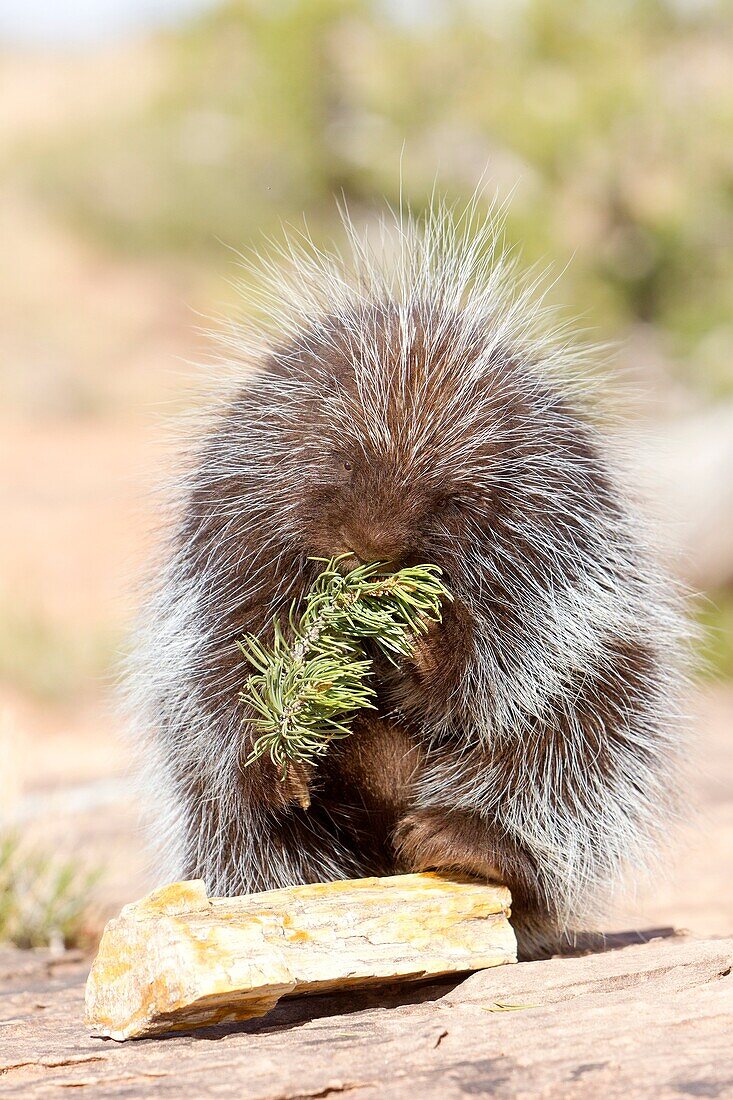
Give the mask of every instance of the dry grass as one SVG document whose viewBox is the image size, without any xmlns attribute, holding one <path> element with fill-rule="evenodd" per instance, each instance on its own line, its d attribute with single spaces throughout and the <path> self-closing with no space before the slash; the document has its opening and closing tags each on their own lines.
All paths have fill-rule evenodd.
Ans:
<svg viewBox="0 0 733 1100">
<path fill-rule="evenodd" d="M 48 947 L 60 949 L 88 945 L 90 937 L 89 914 L 98 873 L 81 870 L 75 863 L 58 859 L 49 854 L 27 849 L 13 833 L 0 838 L 0 941 L 7 941 L 23 948 Z"/>
</svg>

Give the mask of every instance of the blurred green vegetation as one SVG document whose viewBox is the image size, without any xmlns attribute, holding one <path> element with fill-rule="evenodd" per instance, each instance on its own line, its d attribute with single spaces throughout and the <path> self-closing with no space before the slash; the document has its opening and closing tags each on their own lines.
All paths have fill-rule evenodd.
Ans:
<svg viewBox="0 0 733 1100">
<path fill-rule="evenodd" d="M 88 947 L 96 930 L 88 923 L 94 888 L 99 878 L 99 873 L 80 870 L 77 861 L 63 861 L 50 854 L 28 849 L 15 834 L 0 835 L 0 942 L 9 942 L 24 948 L 49 947 L 55 948 Z"/>
<path fill-rule="evenodd" d="M 244 249 L 289 220 L 300 222 L 305 210 L 316 240 L 339 233 L 333 195 L 342 193 L 357 216 L 366 218 L 383 200 L 398 204 L 401 150 L 405 193 L 416 210 L 428 203 L 435 179 L 450 198 L 467 198 L 485 169 L 489 192 L 511 195 L 509 241 L 520 242 L 526 260 L 570 265 L 563 278 L 563 301 L 591 322 L 598 338 L 622 338 L 641 325 L 680 378 L 710 397 L 733 393 L 733 93 L 733 50 L 729 3 L 652 0 L 508 0 L 488 5 L 475 0 L 435 0 L 422 6 L 363 0 L 231 0 L 176 33 L 157 39 L 165 85 L 131 112 L 100 121 L 66 125 L 23 155 L 27 182 L 76 222 L 117 248 L 143 253 L 182 253 L 221 266 L 222 243 Z"/>
<path fill-rule="evenodd" d="M 733 591 L 722 591 L 713 594 L 698 602 L 697 617 L 700 635 L 697 664 L 706 678 L 716 680 L 733 681 Z"/>
<path fill-rule="evenodd" d="M 76 699 L 109 677 L 119 655 L 119 638 L 114 630 L 99 627 L 95 629 L 83 624 L 62 623 L 39 610 L 15 607 L 5 603 L 0 608 L 0 682 L 11 684 L 25 695 L 46 703 L 64 704 Z"/>
</svg>

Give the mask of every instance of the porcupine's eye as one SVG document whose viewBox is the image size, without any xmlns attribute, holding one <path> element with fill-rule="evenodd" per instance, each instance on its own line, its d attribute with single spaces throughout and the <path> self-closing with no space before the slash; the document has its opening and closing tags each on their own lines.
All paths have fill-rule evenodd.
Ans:
<svg viewBox="0 0 733 1100">
<path fill-rule="evenodd" d="M 354 468 L 354 462 L 349 456 L 337 453 L 332 456 L 332 463 L 331 468 L 336 482 L 343 484 L 348 484 L 351 480 Z"/>
<path fill-rule="evenodd" d="M 443 514 L 467 514 L 477 507 L 478 503 L 477 495 L 469 490 L 457 490 L 445 494 L 440 498 L 439 507 L 439 511 Z"/>
<path fill-rule="evenodd" d="M 437 505 L 437 511 L 443 513 L 455 510 L 460 510 L 462 498 L 458 492 L 450 492 L 442 495 L 438 498 Z"/>
</svg>

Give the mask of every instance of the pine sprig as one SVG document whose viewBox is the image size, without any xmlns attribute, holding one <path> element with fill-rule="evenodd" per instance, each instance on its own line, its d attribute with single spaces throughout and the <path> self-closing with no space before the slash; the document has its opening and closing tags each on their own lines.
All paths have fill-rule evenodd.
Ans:
<svg viewBox="0 0 733 1100">
<path fill-rule="evenodd" d="M 295 602 L 288 615 L 290 641 L 286 638 L 279 620 L 274 622 L 274 641 L 269 649 L 251 634 L 239 645 L 245 657 L 255 669 L 241 695 L 253 708 L 257 716 L 246 719 L 258 732 L 247 765 L 268 753 L 284 780 L 292 763 L 312 764 L 325 753 L 331 741 L 349 735 L 354 711 L 374 707 L 375 690 L 368 682 L 373 665 L 363 646 L 370 640 L 392 664 L 411 654 L 417 636 L 426 632 L 431 622 L 440 621 L 442 601 L 453 599 L 441 579 L 441 570 L 435 565 L 413 566 L 388 574 L 382 562 L 362 565 L 344 574 L 339 568 L 344 556 L 326 561 L 325 567 L 308 592 L 302 616 L 298 620 Z"/>
</svg>

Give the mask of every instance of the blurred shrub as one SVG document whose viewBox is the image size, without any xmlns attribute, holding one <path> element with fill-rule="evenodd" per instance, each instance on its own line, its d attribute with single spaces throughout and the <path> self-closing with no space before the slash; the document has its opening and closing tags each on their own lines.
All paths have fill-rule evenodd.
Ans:
<svg viewBox="0 0 733 1100">
<path fill-rule="evenodd" d="M 705 676 L 715 681 L 724 681 L 733 680 L 733 593 L 729 591 L 721 591 L 712 594 L 699 604 L 698 613 L 698 623 L 700 627 L 699 652 L 697 663 Z"/>
<path fill-rule="evenodd" d="M 62 703 L 79 696 L 84 690 L 110 676 L 118 650 L 118 639 L 114 629 L 88 628 L 76 623 L 60 623 L 46 615 L 26 608 L 15 608 L 3 600 L 0 604 L 0 681 L 10 684 L 24 693 L 47 702 Z"/>
<path fill-rule="evenodd" d="M 74 863 L 59 860 L 49 855 L 27 850 L 14 835 L 0 836 L 0 939 L 24 948 L 39 947 L 67 948 L 86 945 L 88 934 L 86 919 L 98 874 L 80 871 Z"/>
<path fill-rule="evenodd" d="M 483 170 L 504 196 L 513 191 L 508 236 L 522 244 L 526 258 L 572 262 L 563 282 L 563 295 L 607 337 L 647 325 L 664 357 L 686 378 L 711 395 L 733 392 L 733 239 L 733 48 L 726 0 L 510 0 L 488 5 L 476 0 L 437 0 L 421 5 L 372 0 L 231 0 L 174 36 L 159 39 L 160 58 L 167 71 L 164 92 L 107 125 L 68 126 L 28 160 L 36 187 L 75 218 L 120 247 L 137 250 L 173 250 L 221 256 L 220 242 L 243 248 L 283 221 L 307 211 L 315 239 L 334 230 L 333 194 L 341 192 L 364 217 L 384 197 L 399 202 L 399 163 L 404 141 L 404 190 L 416 208 L 427 202 L 437 174 L 442 188 L 459 199 L 471 194 Z"/>
</svg>

